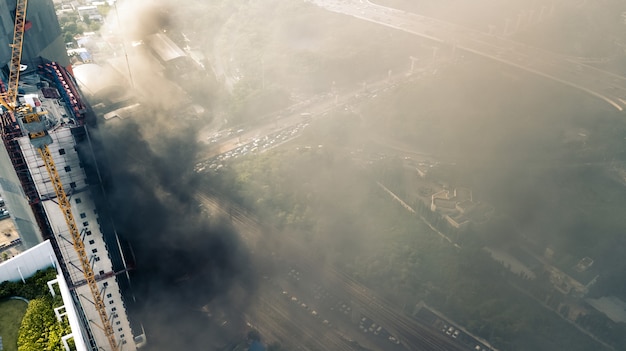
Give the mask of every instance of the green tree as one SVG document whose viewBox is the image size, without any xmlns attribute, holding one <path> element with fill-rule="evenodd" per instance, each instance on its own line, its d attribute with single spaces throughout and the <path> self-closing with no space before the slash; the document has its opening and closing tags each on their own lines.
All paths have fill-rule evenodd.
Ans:
<svg viewBox="0 0 626 351">
<path fill-rule="evenodd" d="M 48 294 L 43 297 L 31 300 L 19 330 L 18 341 L 18 349 L 21 351 L 36 351 L 40 350 L 59 351 L 63 351 L 64 349 L 62 341 L 62 337 L 71 332 L 68 322 L 65 318 L 60 322 L 56 319 L 53 309 L 53 300 Z"/>
</svg>

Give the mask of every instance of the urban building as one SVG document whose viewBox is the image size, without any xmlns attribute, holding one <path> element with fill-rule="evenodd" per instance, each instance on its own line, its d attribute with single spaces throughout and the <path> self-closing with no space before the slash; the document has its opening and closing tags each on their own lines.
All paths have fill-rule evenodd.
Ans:
<svg viewBox="0 0 626 351">
<path fill-rule="evenodd" d="M 37 264 L 51 264 L 58 268 L 60 285 L 66 285 L 66 307 L 75 313 L 70 320 L 75 343 L 85 346 L 77 350 L 134 350 L 146 343 L 140 326 L 132 326 L 127 314 L 125 296 L 129 296 L 129 268 L 124 255 L 123 246 L 109 217 L 107 203 L 101 183 L 99 166 L 94 157 L 88 122 L 96 120 L 91 108 L 85 101 L 71 72 L 53 5 L 51 0 L 29 0 L 27 9 L 22 64 L 29 66 L 20 74 L 18 101 L 20 106 L 30 106 L 38 115 L 37 122 L 28 121 L 19 113 L 3 108 L 0 114 L 3 146 L 0 150 L 0 259 L 0 281 L 21 279 L 25 272 L 30 272 L 36 265 L 30 263 L 36 255 L 45 260 Z M 13 41 L 13 23 L 15 15 L 15 1 L 0 2 L 0 64 L 1 88 L 6 89 L 11 56 L 9 43 Z M 41 145 L 33 135 L 45 132 L 46 147 L 59 178 L 53 178 L 50 163 L 44 163 Z M 63 208 L 61 198 L 67 198 L 69 205 Z M 72 213 L 74 226 L 68 220 L 68 211 Z"/>
</svg>

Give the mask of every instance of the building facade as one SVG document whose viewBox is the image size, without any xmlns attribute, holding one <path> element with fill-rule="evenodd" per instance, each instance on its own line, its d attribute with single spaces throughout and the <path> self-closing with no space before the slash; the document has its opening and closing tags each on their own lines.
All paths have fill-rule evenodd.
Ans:
<svg viewBox="0 0 626 351">
<path fill-rule="evenodd" d="M 146 340 L 142 337 L 135 338 L 126 310 L 125 294 L 129 293 L 128 270 L 120 241 L 105 208 L 106 203 L 95 163 L 87 122 L 91 110 L 84 100 L 76 82 L 68 69 L 69 61 L 52 1 L 48 0 L 28 0 L 27 20 L 22 59 L 22 63 L 29 66 L 20 76 L 19 89 L 19 102 L 30 106 L 37 111 L 46 112 L 39 117 L 52 141 L 48 146 L 68 198 L 95 279 L 98 290 L 104 301 L 107 318 L 112 327 L 117 350 L 134 350 Z M 6 210 L 9 216 L 0 217 L 0 228 L 6 228 L 7 242 L 1 242 L 5 235 L 0 235 L 0 258 L 2 262 L 29 262 L 22 256 L 48 239 L 54 262 L 63 278 L 60 284 L 67 286 L 67 295 L 76 316 L 73 328 L 79 328 L 80 340 L 87 350 L 111 350 L 109 339 L 102 328 L 99 311 L 95 307 L 92 293 L 64 214 L 58 203 L 57 195 L 51 184 L 51 178 L 36 147 L 27 133 L 26 126 L 19 116 L 3 110 L 0 114 L 2 121 L 3 147 L 0 151 L 0 197 L 3 197 L 1 213 Z M 8 0 L 0 3 L 0 75 L 5 84 L 7 80 L 16 1 Z M 0 278 L 13 279 L 15 264 L 3 264 L 0 268 Z"/>
</svg>

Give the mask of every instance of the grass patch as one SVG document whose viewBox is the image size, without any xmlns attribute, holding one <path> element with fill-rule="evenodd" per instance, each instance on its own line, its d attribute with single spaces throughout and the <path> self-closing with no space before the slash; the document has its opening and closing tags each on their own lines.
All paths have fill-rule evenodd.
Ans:
<svg viewBox="0 0 626 351">
<path fill-rule="evenodd" d="M 24 316 L 28 306 L 24 301 L 18 300 L 5 300 L 0 302 L 0 336 L 2 336 L 2 343 L 5 351 L 17 351 L 17 343 L 18 333 L 22 319 Z"/>
</svg>

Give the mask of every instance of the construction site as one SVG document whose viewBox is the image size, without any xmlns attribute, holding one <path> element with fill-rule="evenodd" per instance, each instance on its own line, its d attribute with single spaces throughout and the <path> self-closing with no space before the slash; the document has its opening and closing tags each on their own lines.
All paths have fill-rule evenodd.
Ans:
<svg viewBox="0 0 626 351">
<path fill-rule="evenodd" d="M 1 126 L 3 146 L 0 150 L 0 193 L 2 197 L 0 224 L 0 280 L 22 281 L 37 270 L 52 266 L 58 270 L 57 281 L 68 289 L 61 289 L 65 311 L 73 332 L 63 337 L 73 339 L 76 350 L 134 350 L 146 343 L 140 325 L 132 325 L 126 310 L 126 301 L 130 285 L 128 273 L 130 265 L 126 261 L 122 244 L 107 213 L 102 181 L 93 153 L 94 148 L 87 125 L 95 118 L 90 106 L 86 103 L 71 72 L 52 2 L 17 0 L 13 7 L 5 1 L 0 7 L 0 16 L 14 18 L 14 24 L 0 40 L 3 48 L 11 48 L 10 52 L 0 52 L 0 60 L 7 65 L 0 84 L 2 109 Z"/>
</svg>

